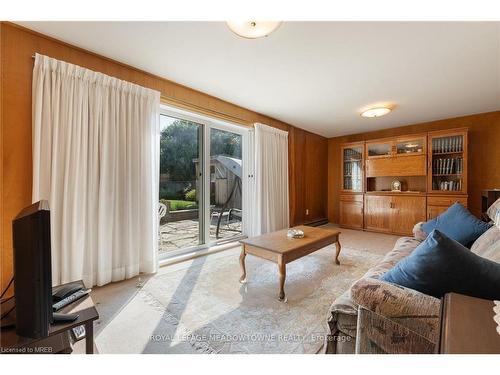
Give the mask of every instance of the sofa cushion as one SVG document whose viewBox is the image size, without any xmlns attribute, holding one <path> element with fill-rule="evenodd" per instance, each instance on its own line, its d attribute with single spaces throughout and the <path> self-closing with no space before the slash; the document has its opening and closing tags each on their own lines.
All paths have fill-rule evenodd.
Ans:
<svg viewBox="0 0 500 375">
<path fill-rule="evenodd" d="M 487 214 L 491 220 L 495 223 L 496 226 L 500 228 L 500 198 L 494 202 L 487 210 Z"/>
<path fill-rule="evenodd" d="M 427 238 L 427 234 L 423 229 L 423 224 L 425 224 L 425 222 L 420 222 L 416 224 L 415 225 L 413 229 L 413 234 L 415 239 L 421 241 L 425 240 L 426 236 Z"/>
<path fill-rule="evenodd" d="M 489 229 L 475 241 L 471 248 L 471 251 L 476 254 L 487 259 L 500 263 L 500 227 L 494 226 Z"/>
<path fill-rule="evenodd" d="M 363 278 L 369 277 L 378 278 L 388 271 L 390 269 L 399 261 L 407 256 L 417 247 L 420 242 L 411 237 L 403 237 L 398 239 L 393 249 L 388 253 L 384 257 L 378 264 L 371 268 L 364 274 Z"/>
<path fill-rule="evenodd" d="M 468 249 L 438 230 L 433 230 L 425 240 L 407 257 L 402 260 L 392 269 L 382 276 L 381 280 L 407 287 L 438 298 L 449 292 L 454 292 L 485 299 L 500 299 L 500 264 L 481 257 L 473 253 Z"/>
<path fill-rule="evenodd" d="M 437 217 L 424 223 L 422 227 L 425 232 L 429 234 L 432 230 L 436 229 L 443 233 L 448 237 L 458 242 L 467 247 L 471 246 L 473 242 L 491 227 L 491 224 L 481 221 L 471 214 L 463 205 L 458 202 L 456 202 L 445 211 Z"/>
</svg>

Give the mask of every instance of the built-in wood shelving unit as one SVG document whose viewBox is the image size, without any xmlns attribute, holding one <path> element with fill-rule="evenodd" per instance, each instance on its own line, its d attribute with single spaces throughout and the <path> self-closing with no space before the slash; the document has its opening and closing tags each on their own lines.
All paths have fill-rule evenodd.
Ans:
<svg viewBox="0 0 500 375">
<path fill-rule="evenodd" d="M 414 224 L 436 216 L 457 201 L 467 206 L 467 128 L 408 135 L 346 144 L 341 146 L 342 171 L 340 205 L 340 225 L 344 227 L 400 234 L 411 234 Z M 401 181 L 401 191 L 391 191 L 391 185 L 394 180 Z"/>
</svg>

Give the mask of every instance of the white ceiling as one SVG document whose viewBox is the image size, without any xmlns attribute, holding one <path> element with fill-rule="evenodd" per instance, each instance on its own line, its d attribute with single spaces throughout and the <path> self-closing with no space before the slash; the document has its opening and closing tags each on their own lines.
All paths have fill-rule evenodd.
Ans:
<svg viewBox="0 0 500 375">
<path fill-rule="evenodd" d="M 18 22 L 24 26 L 247 108 L 328 137 L 350 134 L 475 113 L 500 110 L 500 23 L 451 22 L 284 22 L 277 31 L 266 38 L 251 40 L 241 38 L 232 33 L 223 22 Z M 382 118 L 366 119 L 359 116 L 361 109 L 379 103 L 393 103 L 397 106 L 392 113 Z"/>
</svg>

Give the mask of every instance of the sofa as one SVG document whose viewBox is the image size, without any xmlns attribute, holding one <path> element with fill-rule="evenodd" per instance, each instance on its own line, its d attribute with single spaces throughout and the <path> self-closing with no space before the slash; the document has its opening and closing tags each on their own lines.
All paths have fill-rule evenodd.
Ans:
<svg viewBox="0 0 500 375">
<path fill-rule="evenodd" d="M 328 323 L 329 331 L 326 336 L 325 349 L 326 353 L 347 354 L 360 353 L 434 353 L 439 340 L 441 301 L 436 298 L 411 289 L 379 280 L 380 276 L 392 268 L 397 262 L 410 254 L 425 239 L 426 235 L 420 223 L 415 226 L 413 237 L 399 238 L 394 247 L 380 262 L 370 269 L 344 293 L 333 302 L 328 314 Z M 488 215 L 495 220 L 495 225 L 478 238 L 471 247 L 471 251 L 478 255 L 500 263 L 500 198 L 488 211 Z M 358 337 L 361 331 L 363 337 Z"/>
</svg>

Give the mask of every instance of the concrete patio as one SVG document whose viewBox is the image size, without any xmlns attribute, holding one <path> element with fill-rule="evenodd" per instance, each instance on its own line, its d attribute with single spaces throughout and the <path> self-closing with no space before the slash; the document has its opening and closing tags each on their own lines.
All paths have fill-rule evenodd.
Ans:
<svg viewBox="0 0 500 375">
<path fill-rule="evenodd" d="M 160 231 L 159 252 L 160 256 L 172 251 L 184 248 L 196 246 L 199 244 L 199 224 L 197 219 L 191 220 L 183 220 L 166 223 L 160 226 Z M 228 223 L 224 220 L 220 223 L 219 239 L 228 239 L 232 237 L 239 236 L 241 233 L 241 220 L 232 220 Z M 216 220 L 213 220 L 210 226 L 210 240 L 215 240 L 216 234 Z"/>
</svg>

